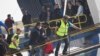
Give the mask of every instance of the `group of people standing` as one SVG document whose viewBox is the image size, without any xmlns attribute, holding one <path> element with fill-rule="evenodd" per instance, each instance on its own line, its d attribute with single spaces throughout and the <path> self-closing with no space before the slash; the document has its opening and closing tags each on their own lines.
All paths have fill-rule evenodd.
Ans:
<svg viewBox="0 0 100 56">
<path fill-rule="evenodd" d="M 53 45 L 53 43 L 49 43 L 47 44 L 44 43 L 48 43 L 47 42 L 51 40 L 49 39 L 53 39 L 53 35 L 55 35 L 55 37 L 56 39 L 61 38 L 66 38 L 63 40 L 65 44 L 62 54 L 65 55 L 69 54 L 67 52 L 67 50 L 69 45 L 68 40 L 68 31 L 70 27 L 72 27 L 76 29 L 80 30 L 82 29 L 78 27 L 73 24 L 69 21 L 70 15 L 70 14 L 66 16 L 63 17 L 61 14 L 61 12 L 57 4 L 56 3 L 54 10 L 54 12 L 50 13 L 50 9 L 51 8 L 47 7 L 45 12 L 44 8 L 46 7 L 41 8 L 43 9 L 41 13 L 39 18 L 41 22 L 42 21 L 49 21 L 50 19 L 51 18 L 55 19 L 56 18 L 61 18 L 60 22 L 57 23 L 56 31 L 54 31 L 55 34 L 51 34 L 53 33 L 52 31 L 53 27 L 52 29 L 49 24 L 48 23 L 48 22 L 43 23 L 37 22 L 35 26 L 34 27 L 31 25 L 29 25 L 33 23 L 32 22 L 31 16 L 26 10 L 24 13 L 22 20 L 22 22 L 24 26 L 24 37 L 27 39 L 29 39 L 28 44 L 31 50 L 29 50 L 29 56 L 47 56 L 51 53 L 55 53 L 55 56 L 58 56 L 59 49 L 62 42 L 61 43 L 62 39 L 61 41 L 57 41 L 56 44 L 58 45 Z M 14 32 L 13 27 L 14 21 L 10 14 L 8 14 L 7 17 L 6 21 L 5 19 L 5 23 L 4 25 L 1 21 L 0 24 L 0 52 L 2 56 L 4 56 L 6 52 L 6 51 L 10 51 L 11 53 L 12 54 L 16 52 L 19 52 L 17 51 L 21 48 L 19 48 L 20 40 L 19 35 L 21 34 L 21 30 L 20 29 L 16 29 L 16 32 Z M 1 26 L 4 26 L 6 28 L 8 35 L 7 39 L 3 38 L 5 37 L 2 31 L 1 30 Z M 78 10 L 79 11 L 76 15 L 77 17 L 80 13 L 84 13 L 82 11 L 82 7 L 80 3 L 76 3 L 80 6 Z M 46 44 L 44 46 L 42 46 L 35 48 L 37 45 L 41 45 L 41 44 Z M 20 53 L 15 54 L 18 56 L 22 56 L 22 54 Z M 31 32 L 29 35 L 28 32 L 31 31 Z M 68 5 L 70 8 L 70 3 Z M 54 49 L 54 48 L 56 48 L 55 52 Z M 70 13 L 69 11 L 66 12 Z M 50 17 L 50 15 L 51 15 L 53 16 Z M 32 29 L 29 28 L 32 27 Z"/>
<path fill-rule="evenodd" d="M 19 38 L 20 40 L 19 36 L 21 32 L 21 31 L 18 27 L 15 32 L 13 28 L 14 23 L 13 16 L 12 18 L 10 13 L 9 15 L 8 13 L 7 18 L 5 21 L 5 23 L 2 23 L 0 20 L 0 52 L 1 56 L 5 56 L 7 54 L 12 54 L 18 51 L 18 49 L 17 49 L 19 45 L 20 42 L 18 41 L 20 41 Z M 7 33 L 3 32 L 2 27 L 2 26 L 6 29 Z M 22 56 L 21 53 L 17 53 L 19 54 L 15 54 L 18 56 Z M 9 56 L 14 56 L 12 55 L 11 55 Z M 6 37 L 6 35 L 7 35 L 7 36 Z"/>
<path fill-rule="evenodd" d="M 51 38 L 54 39 L 52 33 L 52 29 L 55 29 L 51 27 L 50 26 L 47 22 L 43 23 L 37 22 L 35 26 L 35 28 L 34 26 L 31 30 L 31 32 L 29 36 L 30 40 L 29 43 L 29 47 L 32 49 L 28 52 L 30 53 L 29 56 L 35 55 L 36 56 L 47 56 L 51 53 L 55 53 L 55 56 L 58 56 L 59 49 L 62 42 L 60 41 L 55 42 L 57 43 L 56 50 L 54 51 L 55 46 L 53 46 L 53 43 L 49 43 L 43 46 L 42 46 L 35 48 L 37 45 L 41 45 L 44 44 L 50 40 Z M 56 34 L 53 34 L 57 37 L 55 37 L 56 39 L 60 38 L 64 38 L 65 36 L 65 39 L 63 40 L 65 44 L 64 50 L 63 50 L 62 54 L 65 55 L 67 54 L 68 44 L 69 46 L 67 37 L 68 33 L 68 29 L 71 27 L 75 28 L 76 29 L 80 30 L 82 29 L 76 26 L 70 22 L 69 21 L 68 17 L 66 16 L 65 16 L 61 18 L 60 22 L 57 23 L 57 27 L 55 32 L 54 33 Z"/>
</svg>

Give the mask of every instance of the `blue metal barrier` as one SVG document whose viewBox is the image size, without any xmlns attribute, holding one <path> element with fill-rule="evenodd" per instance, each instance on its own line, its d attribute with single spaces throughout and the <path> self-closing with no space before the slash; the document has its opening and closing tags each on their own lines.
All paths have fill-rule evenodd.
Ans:
<svg viewBox="0 0 100 56">
<path fill-rule="evenodd" d="M 70 36 L 70 41 L 77 40 L 75 39 L 86 38 L 84 39 L 90 41 L 92 45 L 98 44 L 99 42 L 99 38 L 100 36 L 98 35 L 100 32 L 100 28 L 97 28 L 97 29 L 84 33 L 71 37 Z M 92 50 L 88 52 L 85 53 L 85 55 L 94 56 L 98 55 L 97 54 L 97 50 L 99 49 L 96 49 Z"/>
</svg>

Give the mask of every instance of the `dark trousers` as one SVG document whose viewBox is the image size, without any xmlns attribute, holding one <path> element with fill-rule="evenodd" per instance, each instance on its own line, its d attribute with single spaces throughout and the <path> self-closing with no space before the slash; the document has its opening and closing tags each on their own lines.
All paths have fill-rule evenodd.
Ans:
<svg viewBox="0 0 100 56">
<path fill-rule="evenodd" d="M 14 49 L 10 48 L 9 50 L 11 54 L 18 52 L 20 52 L 16 49 Z M 15 54 L 18 56 L 22 56 L 22 54 L 20 53 Z M 13 56 L 13 55 L 12 54 L 12 56 Z"/>
<path fill-rule="evenodd" d="M 62 40 L 57 42 L 56 50 L 55 51 L 55 56 L 58 56 L 58 54 L 60 47 L 62 41 L 64 41 L 65 44 L 62 54 L 66 53 L 67 49 L 68 49 L 68 45 L 69 45 L 67 37 L 66 38 Z M 59 36 L 58 36 L 60 38 L 64 38 Z"/>
</svg>

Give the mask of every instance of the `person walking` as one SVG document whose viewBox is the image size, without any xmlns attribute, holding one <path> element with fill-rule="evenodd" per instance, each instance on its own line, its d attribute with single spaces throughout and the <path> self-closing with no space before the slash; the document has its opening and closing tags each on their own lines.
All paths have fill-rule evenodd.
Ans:
<svg viewBox="0 0 100 56">
<path fill-rule="evenodd" d="M 31 55 L 38 56 L 43 56 L 42 53 L 43 55 L 42 51 L 42 47 L 33 48 L 36 47 L 38 45 L 40 45 L 44 43 L 44 36 L 43 38 L 44 33 L 42 28 L 42 24 L 38 22 L 37 23 L 35 27 L 35 28 L 32 29 L 30 35 L 30 37 L 29 46 L 31 50 L 28 52 L 30 53 L 29 56 L 33 56 Z"/>
<path fill-rule="evenodd" d="M 57 44 L 55 52 L 55 56 L 58 56 L 59 49 L 61 44 L 61 41 L 64 41 L 65 44 L 62 54 L 65 55 L 67 54 L 68 44 L 69 46 L 68 39 L 68 31 L 69 27 L 72 27 L 76 29 L 81 30 L 81 28 L 79 28 L 70 22 L 69 22 L 67 17 L 65 16 L 64 16 L 57 25 L 58 27 L 56 32 L 57 38 L 66 38 L 62 40 L 57 42 Z"/>
</svg>

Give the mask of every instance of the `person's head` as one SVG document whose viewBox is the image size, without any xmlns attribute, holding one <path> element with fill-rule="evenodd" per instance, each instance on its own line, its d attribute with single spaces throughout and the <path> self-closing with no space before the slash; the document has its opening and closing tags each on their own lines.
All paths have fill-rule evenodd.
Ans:
<svg viewBox="0 0 100 56">
<path fill-rule="evenodd" d="M 46 22 L 45 22 L 42 24 L 44 28 L 48 28 L 49 26 L 50 25 Z"/>
<path fill-rule="evenodd" d="M 37 22 L 35 26 L 37 29 L 41 29 L 42 28 L 42 24 L 39 22 Z"/>
<path fill-rule="evenodd" d="M 7 17 L 10 18 L 11 18 L 11 14 L 8 14 Z"/>
<path fill-rule="evenodd" d="M 50 11 L 50 7 L 45 8 L 48 10 L 46 11 Z"/>
<path fill-rule="evenodd" d="M 24 12 L 24 15 L 27 15 L 28 13 L 28 11 L 26 9 Z"/>
<path fill-rule="evenodd" d="M 79 6 L 81 5 L 81 1 L 76 1 L 76 5 Z"/>
<path fill-rule="evenodd" d="M 68 21 L 68 18 L 65 16 L 62 18 L 64 22 Z"/>
<path fill-rule="evenodd" d="M 72 0 L 74 1 L 70 1 L 73 6 L 76 6 L 76 2 L 75 1 L 77 0 Z"/>
<path fill-rule="evenodd" d="M 72 5 L 70 1 L 69 1 L 67 5 L 69 9 Z"/>
<path fill-rule="evenodd" d="M 21 32 L 21 31 L 18 27 L 17 29 L 16 32 L 19 36 Z"/>
<path fill-rule="evenodd" d="M 45 12 L 46 11 L 46 7 L 44 6 L 42 6 L 42 12 Z"/>
<path fill-rule="evenodd" d="M 57 4 L 55 4 L 54 9 L 60 8 L 59 7 L 59 5 Z"/>
</svg>

